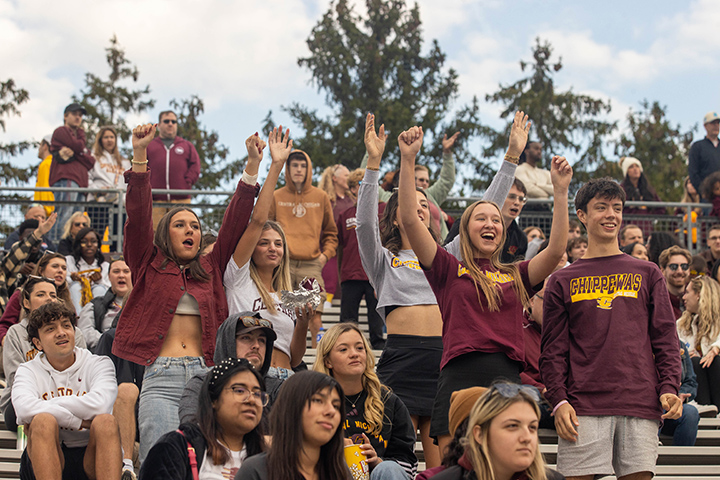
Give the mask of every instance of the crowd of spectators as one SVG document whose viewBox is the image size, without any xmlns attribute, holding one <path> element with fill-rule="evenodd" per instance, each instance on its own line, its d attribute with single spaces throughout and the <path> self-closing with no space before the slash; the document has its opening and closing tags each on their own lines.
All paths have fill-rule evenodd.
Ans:
<svg viewBox="0 0 720 480">
<path fill-rule="evenodd" d="M 293 147 L 288 130 L 274 129 L 266 141 L 256 133 L 247 139 L 248 162 L 216 235 L 203 235 L 203 222 L 189 206 L 190 195 L 156 195 L 152 189 L 190 190 L 200 177 L 200 159 L 193 144 L 177 135 L 178 117 L 173 111 L 161 111 L 158 122 L 133 129 L 131 161 L 120 156 L 116 129 L 102 126 L 90 150 L 81 124 L 86 109 L 74 102 L 64 110 L 64 124 L 39 145 L 49 186 L 97 189 L 87 193 L 56 190 L 57 209 L 31 204 L 20 227 L 9 235 L 0 267 L 0 337 L 5 383 L 0 406 L 8 430 L 24 425 L 29 447 L 21 458 L 21 478 L 100 478 L 207 479 L 350 478 L 355 469 L 367 469 L 371 479 L 413 479 L 417 473 L 416 436 L 422 442 L 426 468 L 418 478 L 510 478 L 520 473 L 532 479 L 611 474 L 650 478 L 655 470 L 658 431 L 676 445 L 694 445 L 700 415 L 717 415 L 720 403 L 720 257 L 720 224 L 707 227 L 707 250 L 693 257 L 673 232 L 657 231 L 648 217 L 623 225 L 623 214 L 665 214 L 664 207 L 627 207 L 625 201 L 659 202 L 638 158 L 622 157 L 623 180 L 591 179 L 574 198 L 578 221 L 566 215 L 572 169 L 564 157 L 556 156 L 542 169 L 542 143 L 527 141 L 531 123 L 521 111 L 515 115 L 506 155 L 485 196 L 454 219 L 440 208 L 455 182 L 453 147 L 460 133 L 442 138 L 443 162 L 438 181 L 431 185 L 429 169 L 414 162 L 424 140 L 421 126 L 400 133 L 401 168 L 391 178 L 389 191 L 380 188 L 380 166 L 388 136 L 371 113 L 366 119 L 364 168 L 352 171 L 340 164 L 326 168 L 315 188 L 310 156 Z M 704 117 L 707 137 L 692 146 L 683 202 L 719 203 L 715 210 L 681 209 L 677 215 L 716 216 L 720 211 L 720 167 L 717 113 Z M 122 256 L 102 252 L 104 232 L 111 226 L 108 205 L 120 201 L 127 215 Z M 538 448 L 538 428 L 558 429 L 558 472 L 547 469 Z M 309 277 L 321 286 L 320 303 L 287 307 L 280 293 L 307 286 Z M 518 219 L 524 212 L 552 212 L 552 226 L 520 228 Z M 341 323 L 324 331 L 321 314 L 333 297 L 341 299 Z M 369 341 L 357 325 L 362 297 L 368 307 Z M 272 160 L 263 187 L 256 183 L 266 148 Z M 308 334 L 317 353 L 314 365 L 304 365 Z M 614 444 L 617 434 L 630 439 L 630 450 Z M 528 198 L 552 201 L 552 208 L 527 202 Z M 616 352 L 635 352 L 631 366 Z M 354 444 L 362 463 L 347 456 Z M 602 445 L 585 443 L 599 432 Z M 372 349 L 383 351 L 377 367 Z M 275 189 L 284 168 L 286 184 Z M 512 435 L 502 425 L 515 422 Z M 595 362 L 581 361 L 590 351 Z"/>
</svg>

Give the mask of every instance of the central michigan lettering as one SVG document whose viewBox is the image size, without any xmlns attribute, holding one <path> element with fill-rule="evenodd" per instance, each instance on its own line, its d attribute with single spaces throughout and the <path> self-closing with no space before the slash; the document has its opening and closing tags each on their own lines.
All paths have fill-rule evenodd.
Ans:
<svg viewBox="0 0 720 480">
<path fill-rule="evenodd" d="M 570 283 L 570 295 L 572 303 L 587 300 L 597 300 L 598 304 L 598 308 L 606 309 L 610 309 L 612 304 L 612 300 L 618 296 L 625 297 L 637 298 L 642 285 L 642 276 L 639 274 L 622 273 L 604 276 L 589 276 L 572 279 Z"/>
</svg>

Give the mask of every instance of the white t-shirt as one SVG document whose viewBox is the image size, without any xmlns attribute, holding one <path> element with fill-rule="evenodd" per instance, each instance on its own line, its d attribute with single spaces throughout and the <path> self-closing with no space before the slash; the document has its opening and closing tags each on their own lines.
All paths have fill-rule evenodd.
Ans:
<svg viewBox="0 0 720 480">
<path fill-rule="evenodd" d="M 230 315 L 246 311 L 259 312 L 262 317 L 272 322 L 277 338 L 274 343 L 274 348 L 291 357 L 290 347 L 295 325 L 295 313 L 284 308 L 277 293 L 270 293 L 275 302 L 276 312 L 272 313 L 268 311 L 255 284 L 250 276 L 249 261 L 239 268 L 232 257 L 225 271 L 223 284 L 225 288 L 229 311 Z"/>
<path fill-rule="evenodd" d="M 235 476 L 244 460 L 247 456 L 247 452 L 245 447 L 240 451 L 230 451 L 230 458 L 228 462 L 222 465 L 214 465 L 212 458 L 208 456 L 207 450 L 206 449 L 199 473 L 199 480 L 234 480 Z"/>
</svg>

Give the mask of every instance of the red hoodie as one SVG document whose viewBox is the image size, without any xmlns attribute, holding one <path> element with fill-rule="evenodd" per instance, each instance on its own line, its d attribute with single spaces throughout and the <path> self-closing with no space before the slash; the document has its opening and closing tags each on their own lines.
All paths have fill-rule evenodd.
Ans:
<svg viewBox="0 0 720 480">
<path fill-rule="evenodd" d="M 148 167 L 151 172 L 151 188 L 156 189 L 175 189 L 190 190 L 200 177 L 200 158 L 193 144 L 177 135 L 168 149 L 159 136 L 151 141 L 147 148 Z M 160 201 L 167 201 L 191 198 L 189 195 L 153 195 L 153 200 Z"/>
</svg>

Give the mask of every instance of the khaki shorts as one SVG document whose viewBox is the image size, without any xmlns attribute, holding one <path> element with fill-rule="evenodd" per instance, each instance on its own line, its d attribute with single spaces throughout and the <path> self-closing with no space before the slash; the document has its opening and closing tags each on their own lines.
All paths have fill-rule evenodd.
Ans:
<svg viewBox="0 0 720 480">
<path fill-rule="evenodd" d="M 658 421 L 626 416 L 578 416 L 578 442 L 571 442 L 558 438 L 557 470 L 565 476 L 604 475 L 614 475 L 620 477 L 639 472 L 650 472 L 654 475 L 658 452 Z"/>
<path fill-rule="evenodd" d="M 324 309 L 323 305 L 327 298 L 324 282 L 322 276 L 322 266 L 319 257 L 317 259 L 309 260 L 290 260 L 290 271 L 293 288 L 296 289 L 301 281 L 306 277 L 316 279 L 321 287 L 321 302 L 316 311 L 322 313 Z"/>
</svg>

